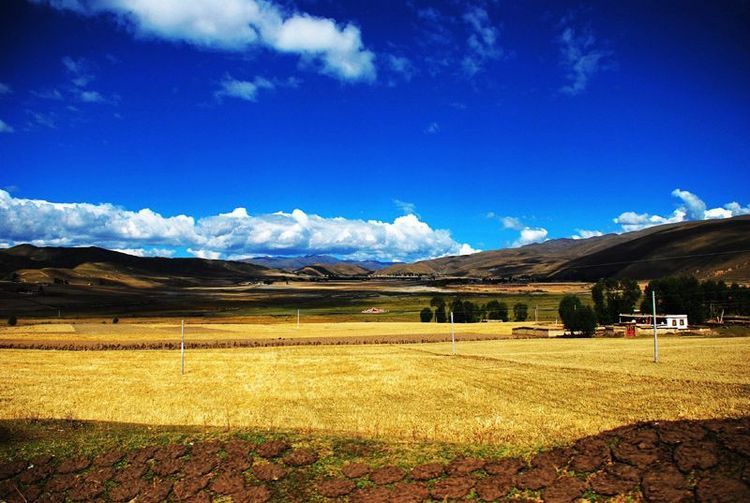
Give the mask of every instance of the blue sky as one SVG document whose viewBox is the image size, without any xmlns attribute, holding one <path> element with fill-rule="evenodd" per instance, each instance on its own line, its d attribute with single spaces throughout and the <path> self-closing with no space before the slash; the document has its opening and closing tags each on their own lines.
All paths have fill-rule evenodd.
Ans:
<svg viewBox="0 0 750 503">
<path fill-rule="evenodd" d="M 405 260 L 514 246 L 545 239 L 627 231 L 667 222 L 750 213 L 750 6 L 745 2 L 555 2 L 499 1 L 471 2 L 197 1 L 127 2 L 123 0 L 5 1 L 0 4 L 0 246 L 30 241 L 42 245 L 99 245 L 138 253 L 227 258 L 263 254 L 330 253 L 348 257 Z"/>
</svg>

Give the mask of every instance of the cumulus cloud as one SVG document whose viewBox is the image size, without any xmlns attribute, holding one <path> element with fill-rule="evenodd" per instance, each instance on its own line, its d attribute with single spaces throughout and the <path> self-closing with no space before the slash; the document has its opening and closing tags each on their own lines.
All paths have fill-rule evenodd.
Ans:
<svg viewBox="0 0 750 503">
<path fill-rule="evenodd" d="M 750 205 L 744 207 L 736 202 L 727 203 L 722 207 L 708 208 L 705 202 L 695 194 L 678 188 L 672 191 L 672 196 L 680 200 L 681 204 L 668 217 L 655 214 L 639 213 L 632 211 L 625 212 L 614 219 L 615 223 L 620 225 L 625 232 L 639 230 L 657 225 L 682 222 L 688 220 L 700 220 L 724 218 L 750 214 Z"/>
<path fill-rule="evenodd" d="M 595 230 L 576 229 L 576 233 L 570 237 L 575 240 L 584 239 L 589 239 L 587 238 L 602 236 L 603 234 L 601 231 Z"/>
<path fill-rule="evenodd" d="M 507 216 L 499 218 L 502 224 L 505 229 L 510 229 L 519 231 L 523 229 L 524 227 L 520 220 L 518 218 Z"/>
<path fill-rule="evenodd" d="M 287 12 L 285 8 L 268 0 L 225 0 L 220 2 L 213 0 L 35 0 L 58 9 L 72 10 L 83 15 L 112 14 L 139 36 L 154 37 L 201 47 L 232 52 L 242 52 L 256 46 L 299 56 L 305 61 L 317 63 L 322 72 L 347 81 L 372 80 L 376 77 L 375 55 L 364 47 L 359 28 L 350 23 L 340 25 L 331 19 L 311 16 L 305 13 Z"/>
<path fill-rule="evenodd" d="M 524 227 L 520 232 L 519 238 L 513 243 L 514 248 L 534 243 L 539 243 L 547 240 L 548 232 L 545 228 L 538 228 Z"/>
<path fill-rule="evenodd" d="M 276 86 L 267 79 L 261 77 L 257 77 L 252 81 L 245 81 L 234 79 L 228 75 L 221 83 L 219 89 L 214 93 L 217 98 L 228 97 L 232 97 L 253 102 L 257 101 L 258 92 L 262 89 L 272 89 Z"/>
<path fill-rule="evenodd" d="M 75 246 L 94 245 L 123 250 L 162 250 L 183 247 L 196 256 L 212 258 L 263 255 L 330 254 L 353 259 L 371 259 L 406 261 L 476 252 L 470 246 L 455 241 L 447 230 L 433 229 L 416 215 L 408 214 L 387 222 L 375 220 L 357 220 L 338 217 L 328 218 L 308 214 L 300 210 L 253 216 L 243 207 L 230 212 L 198 219 L 185 215 L 166 217 L 149 209 L 132 211 L 109 204 L 63 203 L 14 197 L 6 191 L 0 190 L 0 241 L 10 244 L 29 242 L 41 246 Z"/>
<path fill-rule="evenodd" d="M 504 229 L 516 231 L 519 233 L 518 238 L 510 245 L 513 247 L 519 247 L 524 245 L 546 241 L 548 236 L 547 229 L 540 227 L 531 227 L 524 224 L 519 218 L 511 216 L 502 216 L 498 215 L 493 212 L 489 212 L 486 216 L 489 218 L 498 220 Z"/>
<path fill-rule="evenodd" d="M 0 134 L 3 133 L 12 133 L 15 131 L 13 127 L 6 123 L 1 119 L 0 120 Z"/>
<path fill-rule="evenodd" d="M 559 89 L 561 93 L 571 96 L 578 95 L 586 90 L 590 81 L 604 66 L 605 61 L 610 55 L 610 51 L 598 47 L 596 39 L 590 29 L 574 27 L 562 20 L 566 24 L 558 40 L 560 47 L 561 60 L 560 64 L 565 70 L 567 83 Z"/>
<path fill-rule="evenodd" d="M 168 249 L 162 248 L 153 248 L 149 249 L 143 248 L 128 248 L 116 249 L 116 248 L 112 250 L 118 252 L 140 257 L 173 257 L 176 251 Z"/>
</svg>

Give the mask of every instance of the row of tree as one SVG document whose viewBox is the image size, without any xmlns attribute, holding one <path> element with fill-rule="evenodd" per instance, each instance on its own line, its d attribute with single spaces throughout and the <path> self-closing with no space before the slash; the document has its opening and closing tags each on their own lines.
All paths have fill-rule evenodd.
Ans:
<svg viewBox="0 0 750 503">
<path fill-rule="evenodd" d="M 593 308 L 582 304 L 581 300 L 573 295 L 565 295 L 559 305 L 558 313 L 566 329 L 575 334 L 592 336 L 598 324 L 608 325 L 618 322 L 620 313 L 632 313 L 640 301 L 640 312 L 652 314 L 652 291 L 656 293 L 656 312 L 664 314 L 687 314 L 690 324 L 699 324 L 723 314 L 750 315 L 750 288 L 734 283 L 730 286 L 723 281 L 706 280 L 702 281 L 690 276 L 657 278 L 649 282 L 643 293 L 635 280 L 629 279 L 608 278 L 598 281 L 591 289 Z"/>
<path fill-rule="evenodd" d="M 474 323 L 489 320 L 510 321 L 508 304 L 493 299 L 485 304 L 476 304 L 468 300 L 455 297 L 448 306 L 442 297 L 433 297 L 430 302 L 430 307 L 423 308 L 420 312 L 420 321 L 425 322 L 430 322 L 434 320 L 439 323 L 444 323 L 448 321 L 448 312 L 452 312 L 454 323 Z M 516 321 L 525 321 L 528 316 L 528 305 L 520 302 L 513 305 L 513 316 Z"/>
</svg>

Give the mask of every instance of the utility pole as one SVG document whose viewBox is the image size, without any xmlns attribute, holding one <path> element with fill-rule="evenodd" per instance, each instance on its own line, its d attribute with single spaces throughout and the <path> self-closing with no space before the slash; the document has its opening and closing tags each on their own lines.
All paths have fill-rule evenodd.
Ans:
<svg viewBox="0 0 750 503">
<path fill-rule="evenodd" d="M 184 359 L 185 352 L 184 351 L 184 320 L 181 320 L 181 374 L 184 375 L 185 360 Z"/>
<path fill-rule="evenodd" d="M 456 353 L 455 333 L 454 326 L 454 318 L 453 313 L 451 310 L 450 315 L 451 330 L 452 346 L 452 354 L 455 355 Z"/>
<path fill-rule="evenodd" d="M 654 344 L 654 362 L 657 363 L 659 362 L 659 356 L 658 339 L 657 330 L 656 313 L 656 309 L 655 290 L 652 290 L 652 308 L 653 322 Z"/>
<path fill-rule="evenodd" d="M 534 313 L 535 317 L 535 322 L 538 322 L 538 305 L 535 305 Z"/>
</svg>

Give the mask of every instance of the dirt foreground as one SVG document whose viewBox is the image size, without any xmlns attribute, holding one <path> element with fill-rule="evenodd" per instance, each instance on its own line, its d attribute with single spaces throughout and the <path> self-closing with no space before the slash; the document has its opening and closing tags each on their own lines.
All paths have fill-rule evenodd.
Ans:
<svg viewBox="0 0 750 503">
<path fill-rule="evenodd" d="M 588 500 L 675 502 L 687 501 L 718 502 L 750 501 L 750 417 L 735 419 L 639 423 L 581 439 L 571 446 L 539 453 L 527 460 L 514 458 L 486 459 L 460 457 L 446 464 L 428 462 L 417 466 L 372 466 L 365 458 L 348 460 L 334 469 L 322 470 L 318 451 L 295 447 L 280 439 L 258 444 L 242 440 L 147 447 L 128 452 L 110 451 L 93 458 L 81 457 L 66 459 L 46 458 L 14 461 L 0 466 L 0 500 L 10 502 L 43 501 L 83 501 L 140 502 L 185 501 L 199 502 L 336 501 L 364 502 L 481 501 L 531 501 L 572 502 L 584 498 Z"/>
</svg>

